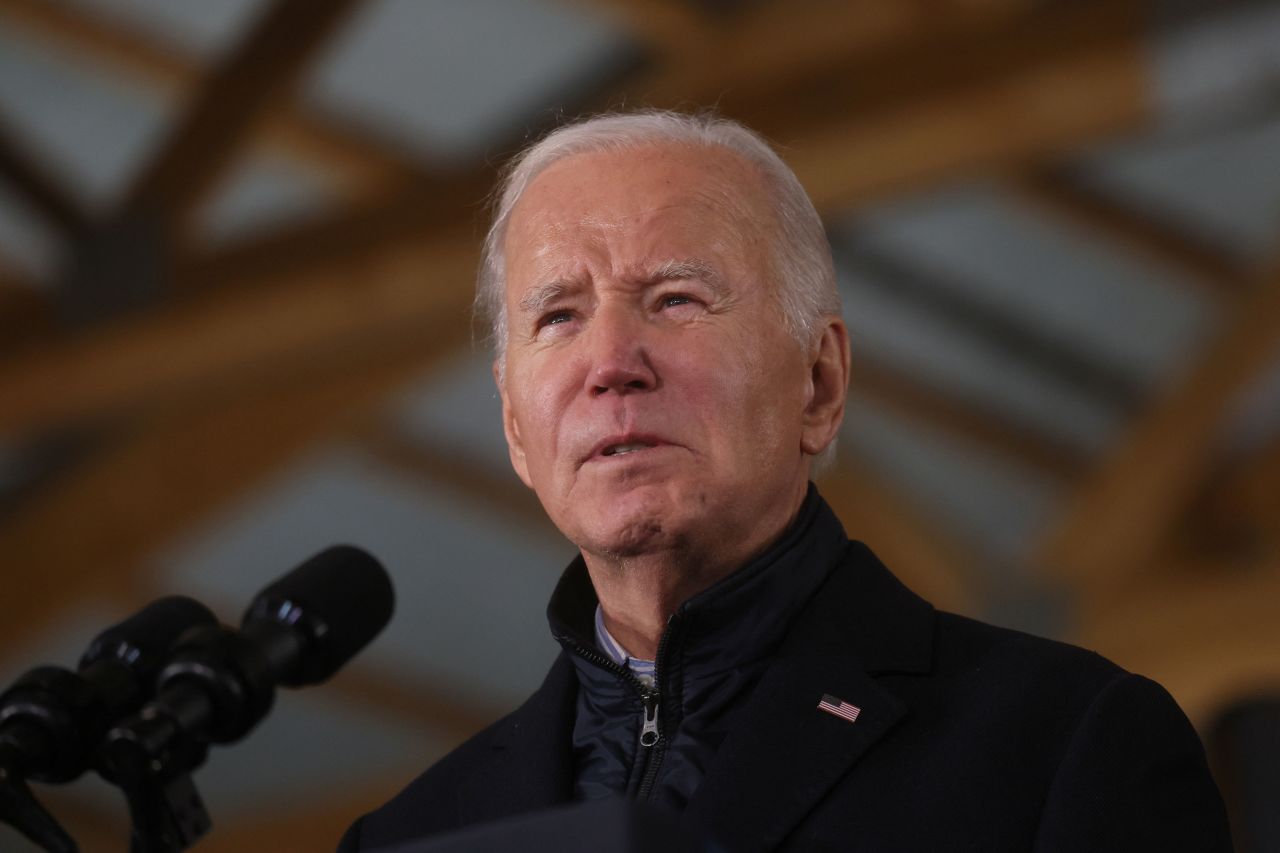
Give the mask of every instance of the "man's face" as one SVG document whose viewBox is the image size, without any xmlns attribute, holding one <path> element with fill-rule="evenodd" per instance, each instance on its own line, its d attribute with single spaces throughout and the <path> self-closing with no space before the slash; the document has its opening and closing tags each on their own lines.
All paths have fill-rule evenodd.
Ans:
<svg viewBox="0 0 1280 853">
<path fill-rule="evenodd" d="M 556 163 L 534 179 L 513 212 L 505 241 L 507 339 L 501 394 L 512 463 L 564 534 L 587 553 L 624 557 L 676 549 L 732 554 L 765 525 L 782 526 L 801 501 L 808 475 L 804 411 L 812 392 L 810 359 L 788 332 L 772 289 L 769 250 L 774 221 L 756 168 L 729 152 L 712 148 L 656 144 L 636 152 L 578 154 Z"/>
</svg>

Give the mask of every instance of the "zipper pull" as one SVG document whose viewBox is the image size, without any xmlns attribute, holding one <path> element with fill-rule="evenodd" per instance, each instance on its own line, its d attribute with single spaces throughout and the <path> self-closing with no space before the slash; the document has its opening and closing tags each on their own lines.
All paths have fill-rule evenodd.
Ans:
<svg viewBox="0 0 1280 853">
<path fill-rule="evenodd" d="M 640 740 L 641 747 L 653 747 L 658 742 L 660 735 L 658 720 L 659 708 L 659 694 L 654 692 L 645 694 L 642 698 L 644 705 L 644 720 Z"/>
</svg>

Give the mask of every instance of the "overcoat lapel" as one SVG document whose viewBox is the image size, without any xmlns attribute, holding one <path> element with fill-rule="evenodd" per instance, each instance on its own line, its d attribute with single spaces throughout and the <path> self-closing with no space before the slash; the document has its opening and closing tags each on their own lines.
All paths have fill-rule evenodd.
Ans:
<svg viewBox="0 0 1280 853">
<path fill-rule="evenodd" d="M 705 830 L 734 853 L 773 850 L 828 791 L 857 765 L 858 760 L 910 712 L 908 708 L 875 680 L 874 674 L 890 672 L 926 673 L 931 665 L 933 608 L 907 590 L 860 544 L 852 543 L 847 561 L 837 567 L 802 615 L 752 695 L 738 725 L 725 739 L 685 814 L 685 819 Z M 818 702 L 828 694 L 860 708 L 854 722 L 819 710 Z"/>
<path fill-rule="evenodd" d="M 686 818 L 735 853 L 772 850 L 838 779 L 905 714 L 905 708 L 859 669 L 846 666 L 845 671 L 835 674 L 828 661 L 795 659 L 774 665 L 756 689 L 742 724 L 726 739 L 686 813 Z M 824 694 L 832 694 L 861 708 L 855 723 L 821 711 L 816 707 Z"/>
<path fill-rule="evenodd" d="M 459 786 L 459 808 L 463 824 L 482 822 L 567 802 L 571 799 L 573 780 L 572 753 L 572 732 L 577 684 L 572 662 L 561 652 L 538 691 L 508 718 L 502 732 L 495 742 L 491 758 Z"/>
</svg>

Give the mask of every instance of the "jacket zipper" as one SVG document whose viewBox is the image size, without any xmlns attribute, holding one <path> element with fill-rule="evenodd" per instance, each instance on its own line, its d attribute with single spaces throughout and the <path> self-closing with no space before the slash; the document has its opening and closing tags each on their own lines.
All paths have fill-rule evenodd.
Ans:
<svg viewBox="0 0 1280 853">
<path fill-rule="evenodd" d="M 642 779 L 636 794 L 636 800 L 645 801 L 650 797 L 653 788 L 666 751 L 666 742 L 659 725 L 660 694 L 655 691 L 643 697 L 645 714 L 640 742 L 646 762 Z M 653 735 L 652 739 L 646 740 L 649 734 Z"/>
<path fill-rule="evenodd" d="M 659 690 L 652 690 L 641 694 L 644 705 L 644 717 L 640 742 L 642 749 L 647 751 L 647 758 L 641 783 L 636 795 L 636 799 L 642 801 L 649 799 L 666 752 L 667 742 L 662 730 L 660 717 L 661 697 Z M 661 685 L 660 675 L 665 671 L 665 658 L 664 651 L 678 617 L 677 613 L 669 619 L 667 628 L 661 636 L 655 659 L 654 684 Z M 652 739 L 646 742 L 647 734 L 653 734 Z"/>
<path fill-rule="evenodd" d="M 666 739 L 662 731 L 660 716 L 661 697 L 659 691 L 648 687 L 628 668 L 595 650 L 566 637 L 575 652 L 582 657 L 620 676 L 636 690 L 642 700 L 641 757 L 645 762 L 641 783 L 636 795 L 636 800 L 646 800 L 650 795 L 666 750 Z M 661 684 L 658 676 L 661 671 L 656 662 L 663 660 L 663 653 L 674 617 L 660 640 L 655 663 L 655 684 Z"/>
<path fill-rule="evenodd" d="M 643 718 L 640 745 L 644 747 L 652 747 L 656 745 L 661 735 L 658 718 L 659 714 L 659 695 L 656 691 L 642 695 L 643 709 Z"/>
</svg>

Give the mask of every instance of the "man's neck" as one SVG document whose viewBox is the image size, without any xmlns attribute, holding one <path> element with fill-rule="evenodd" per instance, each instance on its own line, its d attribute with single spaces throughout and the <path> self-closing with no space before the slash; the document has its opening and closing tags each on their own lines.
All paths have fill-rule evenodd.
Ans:
<svg viewBox="0 0 1280 853">
<path fill-rule="evenodd" d="M 670 617 L 682 603 L 733 571 L 733 567 L 724 567 L 718 572 L 679 567 L 670 559 L 659 559 L 649 556 L 619 560 L 603 560 L 585 553 L 584 558 L 598 596 L 607 630 L 632 656 L 648 660 L 656 659 L 658 645 Z"/>
<path fill-rule="evenodd" d="M 661 639 L 670 618 L 683 603 L 732 573 L 763 552 L 783 535 L 799 510 L 798 502 L 795 509 L 772 525 L 760 528 L 764 535 L 754 542 L 721 543 L 705 552 L 679 549 L 622 557 L 582 553 L 602 610 L 605 625 L 610 635 L 634 657 L 655 661 Z"/>
</svg>

